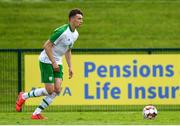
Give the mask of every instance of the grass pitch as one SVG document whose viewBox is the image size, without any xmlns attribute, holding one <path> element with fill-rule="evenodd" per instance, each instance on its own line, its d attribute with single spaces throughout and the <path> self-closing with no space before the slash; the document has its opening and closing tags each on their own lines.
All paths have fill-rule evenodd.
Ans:
<svg viewBox="0 0 180 126">
<path fill-rule="evenodd" d="M 0 124 L 5 125 L 7 124 L 12 125 L 32 125 L 36 124 L 43 125 L 47 124 L 56 125 L 104 125 L 108 125 L 106 124 L 113 125 L 127 125 L 125 124 L 142 125 L 146 124 L 159 125 L 163 124 L 166 125 L 175 125 L 180 124 L 180 112 L 171 111 L 165 111 L 159 112 L 157 118 L 153 120 L 147 120 L 143 119 L 142 112 L 140 111 L 131 112 L 127 112 L 123 111 L 124 112 L 45 112 L 44 115 L 48 117 L 48 120 L 38 121 L 40 120 L 31 120 L 30 118 L 32 113 L 28 112 L 29 113 L 25 112 L 15 113 L 17 112 L 11 113 L 0 113 Z"/>
</svg>

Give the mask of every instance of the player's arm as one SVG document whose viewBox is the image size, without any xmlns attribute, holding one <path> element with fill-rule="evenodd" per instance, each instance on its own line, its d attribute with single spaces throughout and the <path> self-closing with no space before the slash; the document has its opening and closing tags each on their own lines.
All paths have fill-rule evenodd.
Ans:
<svg viewBox="0 0 180 126">
<path fill-rule="evenodd" d="M 69 69 L 69 79 L 71 79 L 73 75 L 72 67 L 71 60 L 71 49 L 69 49 L 65 54 L 66 61 L 68 65 Z"/>
<path fill-rule="evenodd" d="M 53 56 L 52 51 L 53 43 L 49 40 L 47 40 L 43 46 L 44 50 L 45 48 L 46 54 L 47 54 L 49 58 L 52 63 L 53 68 L 55 72 L 59 72 L 60 68 L 59 70 L 59 67 L 56 62 Z"/>
</svg>

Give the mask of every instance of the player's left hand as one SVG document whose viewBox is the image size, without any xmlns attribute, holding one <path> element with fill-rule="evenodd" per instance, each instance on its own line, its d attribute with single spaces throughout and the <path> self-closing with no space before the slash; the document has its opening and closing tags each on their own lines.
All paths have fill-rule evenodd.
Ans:
<svg viewBox="0 0 180 126">
<path fill-rule="evenodd" d="M 73 73 L 72 68 L 69 68 L 69 78 L 70 80 L 73 76 Z"/>
</svg>

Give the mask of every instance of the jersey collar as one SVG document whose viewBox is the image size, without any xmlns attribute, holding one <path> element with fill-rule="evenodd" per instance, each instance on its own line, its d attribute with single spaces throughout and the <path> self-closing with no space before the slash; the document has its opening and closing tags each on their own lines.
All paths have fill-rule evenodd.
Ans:
<svg viewBox="0 0 180 126">
<path fill-rule="evenodd" d="M 69 23 L 69 28 L 71 32 L 74 32 L 76 30 L 73 31 L 71 28 L 70 24 Z"/>
</svg>

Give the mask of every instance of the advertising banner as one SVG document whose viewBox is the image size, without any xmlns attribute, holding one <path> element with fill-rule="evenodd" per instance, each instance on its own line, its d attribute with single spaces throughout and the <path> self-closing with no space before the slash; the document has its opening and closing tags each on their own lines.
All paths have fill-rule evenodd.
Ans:
<svg viewBox="0 0 180 126">
<path fill-rule="evenodd" d="M 139 54 L 131 54 L 126 55 L 118 54 L 106 54 L 102 55 L 98 54 L 93 54 L 87 55 L 80 54 L 72 56 L 72 63 L 73 67 L 74 75 L 72 79 L 68 79 L 68 67 L 64 57 L 63 66 L 63 70 L 64 74 L 63 79 L 62 90 L 59 97 L 58 95 L 51 105 L 132 105 L 155 104 L 166 104 L 171 105 L 176 104 L 180 104 L 180 55 L 176 54 L 157 55 Z M 44 83 L 41 83 L 41 79 L 39 65 L 38 55 L 25 55 L 25 91 L 27 92 L 36 88 L 44 87 Z M 42 99 L 42 97 L 27 100 L 26 105 L 38 105 Z"/>
</svg>

